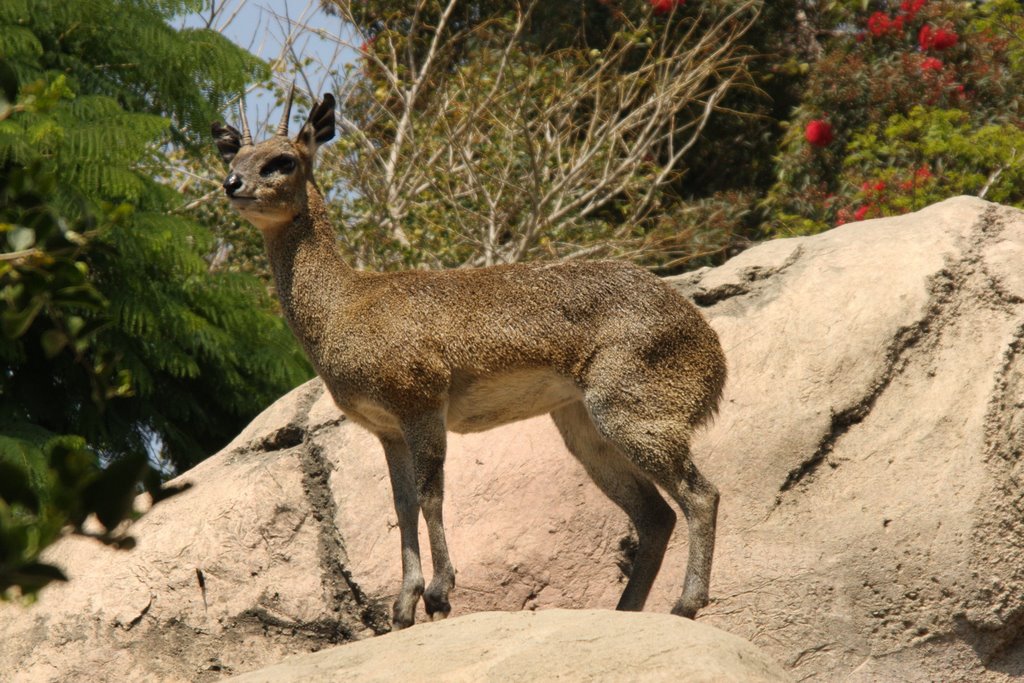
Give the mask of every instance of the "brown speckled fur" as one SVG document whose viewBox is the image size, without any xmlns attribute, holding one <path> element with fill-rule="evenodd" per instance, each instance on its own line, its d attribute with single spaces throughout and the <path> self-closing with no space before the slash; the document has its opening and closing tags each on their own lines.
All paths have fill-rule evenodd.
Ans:
<svg viewBox="0 0 1024 683">
<path fill-rule="evenodd" d="M 446 431 L 471 432 L 550 412 L 567 445 L 601 489 L 628 514 L 638 531 L 639 547 L 618 609 L 641 610 L 661 563 L 676 517 L 654 485 L 660 486 L 682 507 L 689 525 L 689 559 L 682 594 L 672 612 L 691 617 L 707 602 L 719 494 L 691 462 L 688 445 L 694 429 L 714 414 L 726 376 L 725 359 L 716 335 L 693 306 L 656 277 L 632 265 L 613 261 L 510 265 L 476 269 L 374 273 L 353 271 L 341 258 L 312 171 L 317 146 L 334 136 L 333 98 L 326 94 L 294 140 L 280 134 L 256 145 L 242 145 L 235 129 L 214 124 L 214 136 L 231 172 L 224 184 L 235 208 L 262 231 L 285 316 L 342 412 L 381 438 L 387 458 L 402 535 L 403 584 L 393 610 L 396 627 L 411 625 L 420 595 L 430 616 L 447 616 L 454 575 L 445 542 L 441 512 Z M 416 525 L 421 510 L 428 525 L 435 575 L 424 592 Z"/>
</svg>

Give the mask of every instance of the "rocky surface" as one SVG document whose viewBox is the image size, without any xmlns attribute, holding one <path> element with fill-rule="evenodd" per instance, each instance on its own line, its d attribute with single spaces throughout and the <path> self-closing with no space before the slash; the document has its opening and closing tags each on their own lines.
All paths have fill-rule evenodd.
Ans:
<svg viewBox="0 0 1024 683">
<path fill-rule="evenodd" d="M 359 681 L 365 683 L 391 683 L 395 681 L 445 681 L 449 683 L 517 683 L 525 681 L 623 681 L 709 683 L 777 683 L 794 680 L 749 642 L 710 626 L 664 614 L 611 612 L 602 610 L 545 610 L 515 612 L 484 612 L 416 626 L 409 629 L 315 653 L 290 657 L 275 665 L 234 678 L 239 683 L 317 683 Z"/>
<path fill-rule="evenodd" d="M 1024 412 L 1024 213 L 970 198 L 956 198 L 907 216 L 851 224 L 815 237 L 772 241 L 749 250 L 721 267 L 674 279 L 698 304 L 720 335 L 731 367 L 720 417 L 694 444 L 695 460 L 722 492 L 711 605 L 697 618 L 758 645 L 799 680 L 1005 681 L 1024 675 Z M 155 508 L 135 526 L 138 549 L 122 554 L 80 539 L 67 539 L 47 559 L 65 567 L 73 582 L 48 589 L 31 609 L 0 604 L 0 670 L 5 680 L 211 680 L 273 664 L 284 656 L 383 633 L 399 577 L 399 540 L 383 456 L 371 436 L 343 420 L 315 380 L 273 405 L 220 453 L 184 475 L 195 488 Z M 605 500 L 563 448 L 549 419 L 539 418 L 482 434 L 451 437 L 447 470 L 446 526 L 459 584 L 451 596 L 455 616 L 493 610 L 613 607 L 621 590 L 634 535 L 621 512 Z M 665 613 L 679 593 L 685 563 L 685 529 L 680 523 L 647 609 Z"/>
</svg>

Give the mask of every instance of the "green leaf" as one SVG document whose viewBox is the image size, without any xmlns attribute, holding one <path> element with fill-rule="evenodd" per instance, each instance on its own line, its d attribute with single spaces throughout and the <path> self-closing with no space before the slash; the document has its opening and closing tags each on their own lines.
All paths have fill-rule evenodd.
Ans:
<svg viewBox="0 0 1024 683">
<path fill-rule="evenodd" d="M 22 226 L 18 226 L 7 232 L 7 240 L 12 250 L 19 251 L 27 249 L 33 246 L 36 241 L 36 232 L 31 228 Z"/>
<path fill-rule="evenodd" d="M 64 332 L 56 329 L 46 330 L 41 336 L 40 340 L 45 354 L 47 358 L 52 358 L 58 355 L 62 351 L 69 341 Z"/>
<path fill-rule="evenodd" d="M 45 301 L 40 297 L 35 297 L 27 307 L 21 310 L 6 310 L 0 317 L 0 326 L 5 336 L 11 339 L 16 339 L 24 335 L 42 309 Z"/>
<path fill-rule="evenodd" d="M 26 472 L 21 468 L 11 463 L 0 460 L 0 498 L 11 504 L 18 503 L 35 513 L 39 508 L 38 497 L 32 487 Z"/>
</svg>

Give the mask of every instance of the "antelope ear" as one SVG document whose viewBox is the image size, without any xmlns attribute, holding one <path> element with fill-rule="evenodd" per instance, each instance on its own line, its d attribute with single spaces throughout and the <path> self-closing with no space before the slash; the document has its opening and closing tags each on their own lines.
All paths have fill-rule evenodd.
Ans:
<svg viewBox="0 0 1024 683">
<path fill-rule="evenodd" d="M 241 135 L 239 131 L 233 127 L 217 121 L 212 124 L 211 128 L 214 141 L 222 159 L 226 163 L 230 163 L 237 153 L 241 145 Z"/>
<path fill-rule="evenodd" d="M 296 142 L 306 146 L 313 153 L 322 144 L 334 138 L 335 134 L 335 100 L 332 94 L 325 93 L 322 100 L 315 105 L 310 112 L 307 120 L 296 137 Z"/>
</svg>

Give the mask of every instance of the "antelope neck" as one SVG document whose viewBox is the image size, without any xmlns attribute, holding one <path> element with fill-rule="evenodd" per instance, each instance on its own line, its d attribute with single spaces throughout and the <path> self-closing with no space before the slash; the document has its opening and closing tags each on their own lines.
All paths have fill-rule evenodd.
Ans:
<svg viewBox="0 0 1024 683">
<path fill-rule="evenodd" d="M 318 346 L 328 333 L 329 313 L 345 300 L 355 277 L 355 271 L 343 261 L 336 245 L 336 237 L 327 216 L 322 196 L 314 184 L 307 183 L 307 209 L 298 213 L 291 223 L 278 230 L 263 233 L 279 299 L 287 320 L 296 336 L 307 346 Z"/>
</svg>

